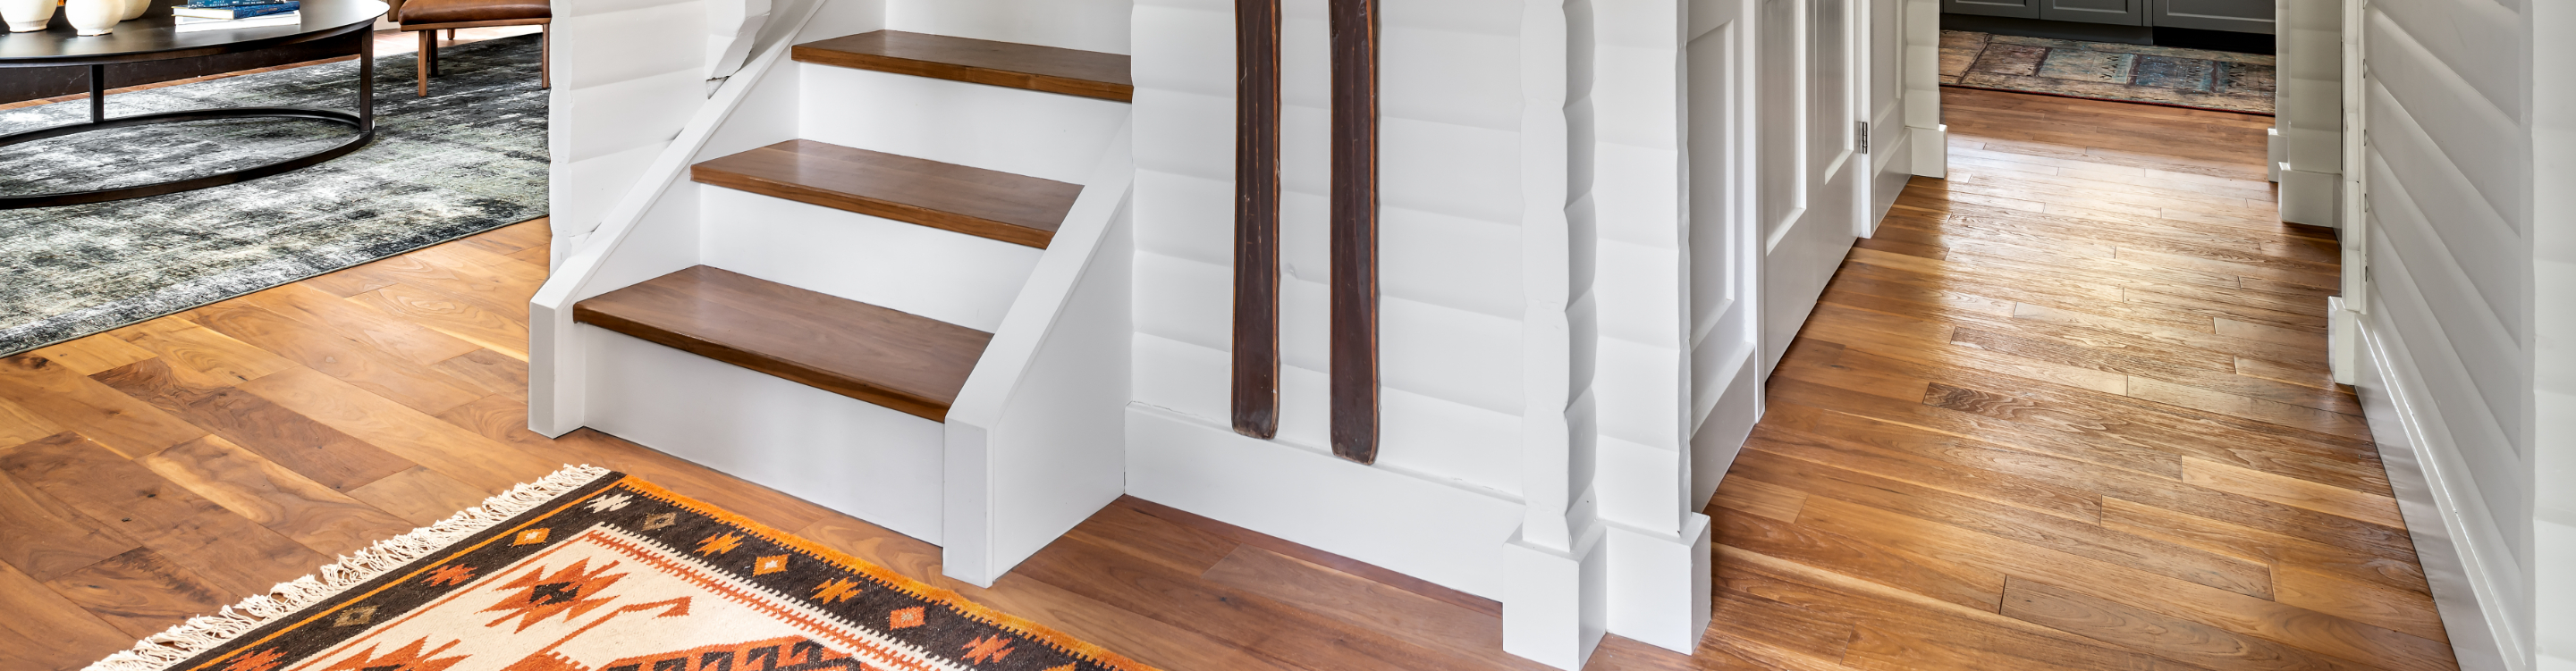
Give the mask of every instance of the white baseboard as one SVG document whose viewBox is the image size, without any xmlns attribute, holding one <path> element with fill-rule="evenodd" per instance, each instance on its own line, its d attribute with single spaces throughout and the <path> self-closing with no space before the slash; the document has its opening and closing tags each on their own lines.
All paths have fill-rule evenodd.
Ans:
<svg viewBox="0 0 2576 671">
<path fill-rule="evenodd" d="M 1225 428 L 1143 404 L 1130 404 L 1127 411 L 1127 492 L 1134 496 L 1488 598 L 1501 599 L 1510 591 L 1495 552 L 1519 526 L 1523 513 L 1521 502 L 1484 492 L 1340 459 L 1322 450 L 1241 436 Z"/>
<path fill-rule="evenodd" d="M 1928 128 L 1914 127 L 1907 137 L 1911 145 L 1911 173 L 1916 176 L 1938 179 L 1946 179 L 1947 157 L 1947 136 L 1946 125 L 1938 125 Z"/>
<path fill-rule="evenodd" d="M 1503 648 L 1506 652 L 1569 671 L 1582 668 L 1605 634 L 1608 615 L 1609 550 L 1604 527 L 1597 524 L 1576 534 L 1569 551 L 1559 551 L 1527 543 L 1517 531 L 1500 548 L 1500 559 L 1508 584 L 1504 597 Z"/>
<path fill-rule="evenodd" d="M 1684 528 L 1677 534 L 1645 531 L 1605 522 L 1609 572 L 1605 583 L 1608 632 L 1685 654 L 1692 653 L 1711 620 L 1713 574 L 1710 518 L 1697 512 L 1684 515 Z"/>
<path fill-rule="evenodd" d="M 2341 222 L 2337 210 L 2341 200 L 2339 191 L 2343 177 L 2340 173 L 2330 173 L 2295 170 L 2276 170 L 2279 196 L 2278 212 L 2281 221 L 2335 228 Z"/>
<path fill-rule="evenodd" d="M 2530 647 L 2523 641 L 2508 600 L 2522 597 L 2519 573 L 2497 525 L 2465 478 L 2467 466 L 2434 412 L 2412 361 L 2389 328 L 2371 322 L 2359 329 L 2361 352 L 2355 384 L 2421 566 L 2428 579 L 2438 611 L 2460 667 L 2468 671 L 2531 671 Z"/>
</svg>

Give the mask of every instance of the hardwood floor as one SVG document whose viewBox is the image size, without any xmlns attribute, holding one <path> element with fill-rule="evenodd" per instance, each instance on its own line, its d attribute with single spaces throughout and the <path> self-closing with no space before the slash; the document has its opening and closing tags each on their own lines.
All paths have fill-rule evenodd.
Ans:
<svg viewBox="0 0 2576 671">
<path fill-rule="evenodd" d="M 1773 380 L 1770 411 L 1711 506 L 1718 546 L 1716 622 L 1690 657 L 1611 637 L 1590 666 L 1597 669 L 2453 669 L 2455 665 L 2353 394 L 2326 376 L 2322 302 L 2338 273 L 2330 231 L 2268 222 L 2273 200 L 2262 174 L 2264 118 L 1954 89 L 1946 91 L 1954 156 L 1950 180 L 1916 180 L 1875 239 L 1861 241 Z M 934 547 L 591 430 L 550 441 L 526 431 L 525 301 L 544 276 L 546 230 L 539 220 L 0 361 L 0 671 L 71 670 L 157 630 L 572 462 L 617 468 L 1169 669 L 1540 669 L 1499 651 L 1499 605 L 1150 503 L 1122 499 L 986 590 L 940 579 Z"/>
</svg>

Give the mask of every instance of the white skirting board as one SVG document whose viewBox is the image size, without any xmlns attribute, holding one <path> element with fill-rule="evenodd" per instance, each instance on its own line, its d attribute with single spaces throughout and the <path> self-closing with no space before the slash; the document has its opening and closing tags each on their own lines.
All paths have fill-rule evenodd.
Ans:
<svg viewBox="0 0 2576 671">
<path fill-rule="evenodd" d="M 1558 551 L 1530 544 L 1517 532 L 1499 548 L 1502 570 L 1510 579 L 1503 598 L 1503 648 L 1507 652 L 1562 669 L 1580 669 L 1596 649 L 1606 631 L 1609 572 L 1608 545 L 1604 528 L 1597 524 L 1573 534 L 1570 551 Z"/>
<path fill-rule="evenodd" d="M 1908 135 L 1911 171 L 1913 175 L 1937 179 L 1946 178 L 1947 154 L 1947 138 L 1946 125 L 1937 125 L 1930 128 L 1914 128 Z"/>
<path fill-rule="evenodd" d="M 1494 553 L 1520 525 L 1521 501 L 1341 459 L 1323 450 L 1246 437 L 1205 421 L 1140 404 L 1130 404 L 1127 413 L 1127 492 L 1131 495 L 1488 598 L 1503 599 L 1508 587 Z"/>
<path fill-rule="evenodd" d="M 2528 671 L 2530 656 L 2528 644 L 2520 641 L 2507 600 L 2521 597 L 2520 575 L 2494 519 L 2466 481 L 2467 466 L 2432 411 L 2415 368 L 2392 329 L 2368 321 L 2361 330 L 2363 351 L 2356 387 L 2419 560 L 2460 667 L 2469 671 Z"/>
<path fill-rule="evenodd" d="M 1684 515 L 1684 529 L 1678 534 L 1639 530 L 1612 523 L 1604 523 L 1610 571 L 1605 579 L 1607 630 L 1625 637 L 1686 654 L 1693 651 L 1712 618 L 1712 588 L 1713 574 L 1710 518 L 1697 512 Z"/>
<path fill-rule="evenodd" d="M 1516 542 L 1522 503 L 1481 491 L 1342 460 L 1322 450 L 1245 437 L 1210 422 L 1133 403 L 1128 407 L 1128 494 L 1505 603 L 1506 650 L 1563 668 L 1579 668 L 1604 630 L 1674 650 L 1691 650 L 1710 620 L 1710 519 L 1697 513 L 1687 514 L 1681 534 L 1661 534 L 1604 524 L 1582 533 L 1574 554 L 1558 553 Z"/>
<path fill-rule="evenodd" d="M 944 428 L 940 423 L 592 326 L 578 325 L 588 358 L 588 426 L 934 544 L 942 543 Z"/>
</svg>

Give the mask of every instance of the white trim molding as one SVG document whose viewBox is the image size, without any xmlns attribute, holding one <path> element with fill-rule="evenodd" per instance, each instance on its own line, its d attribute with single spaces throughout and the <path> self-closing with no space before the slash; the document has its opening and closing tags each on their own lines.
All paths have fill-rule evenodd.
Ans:
<svg viewBox="0 0 2576 671">
<path fill-rule="evenodd" d="M 2428 399 L 2419 372 L 2392 327 L 2366 321 L 2359 330 L 2360 368 L 2356 386 L 2404 520 L 2460 667 L 2469 670 L 2527 671 L 2532 669 L 2530 645 L 2520 637 L 2528 630 L 2508 604 L 2529 594 L 2522 570 L 2506 543 L 2496 515 L 2483 504 L 2466 475 L 2468 468 Z"/>
</svg>

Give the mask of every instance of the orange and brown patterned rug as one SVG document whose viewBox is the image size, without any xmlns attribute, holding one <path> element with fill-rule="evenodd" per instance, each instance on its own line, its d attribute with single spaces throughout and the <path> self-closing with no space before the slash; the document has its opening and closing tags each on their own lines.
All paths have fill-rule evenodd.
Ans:
<svg viewBox="0 0 2576 671">
<path fill-rule="evenodd" d="M 984 608 L 945 591 L 616 472 L 577 466 L 495 498 L 480 508 L 374 548 L 214 616 L 197 618 L 90 667 L 92 671 L 988 671 L 1149 671 L 1146 666 L 1019 618 Z"/>
</svg>

